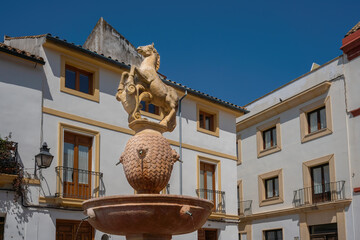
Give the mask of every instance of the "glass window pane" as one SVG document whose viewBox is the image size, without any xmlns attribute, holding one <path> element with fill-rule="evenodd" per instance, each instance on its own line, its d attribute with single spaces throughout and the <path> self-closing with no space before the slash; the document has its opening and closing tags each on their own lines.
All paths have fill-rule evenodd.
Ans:
<svg viewBox="0 0 360 240">
<path fill-rule="evenodd" d="M 204 121 L 204 115 L 201 113 L 200 112 L 199 117 L 200 127 L 203 128 L 204 128 L 204 124 L 203 119 Z"/>
<path fill-rule="evenodd" d="M 88 172 L 86 171 L 90 170 L 88 168 L 88 153 L 89 149 L 87 146 L 83 146 L 79 145 L 79 158 L 78 163 L 79 167 L 79 183 L 87 184 L 88 182 Z M 85 171 L 82 171 L 83 170 Z"/>
<path fill-rule="evenodd" d="M 71 182 L 73 181 L 73 176 L 74 158 L 74 144 L 64 142 L 64 156 L 63 165 L 65 169 L 64 170 L 63 175 L 64 181 Z M 69 168 L 71 169 L 68 169 Z"/>
<path fill-rule="evenodd" d="M 310 133 L 318 130 L 317 121 L 318 123 L 317 116 L 317 112 L 312 112 L 314 113 L 309 114 L 309 121 L 310 129 Z"/>
<path fill-rule="evenodd" d="M 276 132 L 276 128 L 273 128 L 272 131 L 273 142 L 273 146 L 277 146 L 277 139 Z"/>
<path fill-rule="evenodd" d="M 318 168 L 313 168 L 312 170 L 313 174 L 313 178 L 314 192 L 316 194 L 322 193 L 323 192 L 322 187 L 322 178 L 321 167 L 316 167 Z"/>
<path fill-rule="evenodd" d="M 247 240 L 247 234 L 246 233 L 242 233 L 241 236 L 241 240 Z"/>
<path fill-rule="evenodd" d="M 77 88 L 75 87 L 76 79 L 76 73 L 74 71 L 66 69 L 65 78 L 65 87 L 73 89 Z"/>
<path fill-rule="evenodd" d="M 320 121 L 321 129 L 326 128 L 326 112 L 325 108 L 324 108 L 320 110 Z"/>
<path fill-rule="evenodd" d="M 274 196 L 278 197 L 279 195 L 279 185 L 278 178 L 275 178 L 274 181 L 275 188 L 274 191 Z"/>
<path fill-rule="evenodd" d="M 211 118 L 208 116 L 206 116 L 205 119 L 205 129 L 210 130 L 212 129 L 210 129 L 211 125 Z"/>
<path fill-rule="evenodd" d="M 214 188 L 213 183 L 213 173 L 209 171 L 207 171 L 207 189 L 210 190 L 207 195 L 207 199 L 212 201 L 214 200 L 213 197 L 213 192 Z"/>
<path fill-rule="evenodd" d="M 274 197 L 273 192 L 273 181 L 271 178 L 270 180 L 266 180 L 266 184 L 267 198 L 269 198 Z"/>
<path fill-rule="evenodd" d="M 325 191 L 328 192 L 330 191 L 330 180 L 329 169 L 329 165 L 326 165 L 323 167 L 324 177 Z"/>
<path fill-rule="evenodd" d="M 200 170 L 200 188 L 203 189 L 204 189 L 205 185 L 204 187 L 204 170 Z"/>
<path fill-rule="evenodd" d="M 146 111 L 146 102 L 142 101 L 140 102 L 142 107 L 141 109 L 142 111 Z"/>
<path fill-rule="evenodd" d="M 81 74 L 80 75 L 80 87 L 79 91 L 86 93 L 90 93 L 89 90 L 89 85 L 90 81 L 89 76 Z"/>
<path fill-rule="evenodd" d="M 271 132 L 269 131 L 265 131 L 264 133 L 265 149 L 270 148 L 271 146 Z"/>
<path fill-rule="evenodd" d="M 282 230 L 277 230 L 277 238 L 275 239 L 279 240 L 282 240 Z"/>
</svg>

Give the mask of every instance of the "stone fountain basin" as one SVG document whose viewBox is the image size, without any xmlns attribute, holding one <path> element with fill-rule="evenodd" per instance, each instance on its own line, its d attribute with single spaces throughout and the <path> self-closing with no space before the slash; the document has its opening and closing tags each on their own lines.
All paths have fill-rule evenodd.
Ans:
<svg viewBox="0 0 360 240">
<path fill-rule="evenodd" d="M 202 227 L 211 213 L 213 208 L 213 203 L 207 200 L 193 197 L 176 195 L 144 194 L 137 195 L 111 196 L 87 200 L 82 204 L 85 214 L 89 216 L 88 222 L 95 228 L 105 233 L 119 235 L 146 234 L 153 234 L 174 235 L 190 233 Z"/>
</svg>

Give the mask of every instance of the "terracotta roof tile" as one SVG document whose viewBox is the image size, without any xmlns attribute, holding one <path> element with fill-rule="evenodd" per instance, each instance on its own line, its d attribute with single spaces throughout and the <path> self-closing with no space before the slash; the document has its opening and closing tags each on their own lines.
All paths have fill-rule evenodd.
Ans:
<svg viewBox="0 0 360 240">
<path fill-rule="evenodd" d="M 3 43 L 0 43 L 0 51 L 3 52 L 23 58 L 29 60 L 42 64 L 46 64 L 45 63 L 42 57 L 37 56 L 33 54 L 23 50 L 9 46 Z"/>
<path fill-rule="evenodd" d="M 359 22 L 344 36 L 346 37 L 350 35 L 360 29 L 360 22 Z"/>
</svg>

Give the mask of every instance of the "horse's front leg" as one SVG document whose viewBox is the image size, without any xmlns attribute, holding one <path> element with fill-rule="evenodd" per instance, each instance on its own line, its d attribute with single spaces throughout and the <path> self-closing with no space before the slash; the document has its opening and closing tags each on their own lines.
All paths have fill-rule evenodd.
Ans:
<svg viewBox="0 0 360 240">
<path fill-rule="evenodd" d="M 175 108 L 171 108 L 170 112 L 162 119 L 164 120 L 161 120 L 160 124 L 165 126 L 169 129 L 168 130 L 172 131 L 175 127 L 176 110 Z M 174 126 L 170 126 L 171 123 Z M 166 112 L 165 110 L 164 112 Z"/>
</svg>

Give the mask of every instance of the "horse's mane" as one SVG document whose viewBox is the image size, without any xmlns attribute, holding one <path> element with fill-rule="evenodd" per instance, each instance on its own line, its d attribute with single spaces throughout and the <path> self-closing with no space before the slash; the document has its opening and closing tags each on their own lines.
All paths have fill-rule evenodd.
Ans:
<svg viewBox="0 0 360 240">
<path fill-rule="evenodd" d="M 160 56 L 155 48 L 152 46 L 153 50 L 153 52 L 157 55 L 157 59 L 155 67 L 156 71 L 158 71 L 160 67 Z"/>
</svg>

